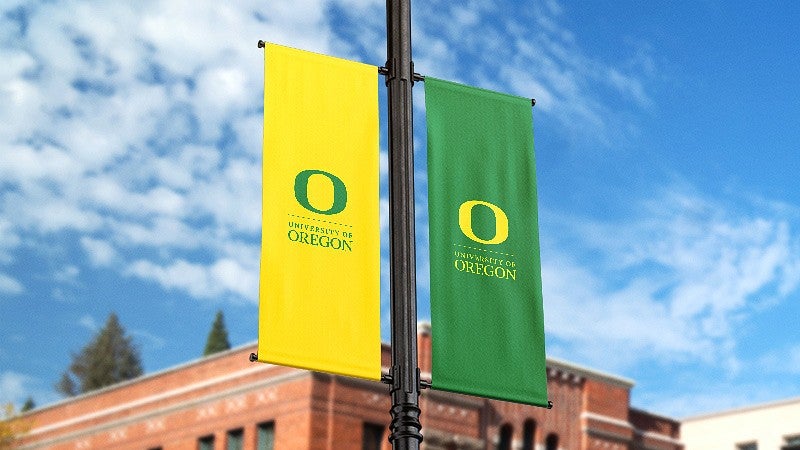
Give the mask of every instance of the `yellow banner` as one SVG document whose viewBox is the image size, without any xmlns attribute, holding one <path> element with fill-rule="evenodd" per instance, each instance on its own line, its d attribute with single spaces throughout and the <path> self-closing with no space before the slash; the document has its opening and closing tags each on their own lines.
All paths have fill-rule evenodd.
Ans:
<svg viewBox="0 0 800 450">
<path fill-rule="evenodd" d="M 258 355 L 260 361 L 375 380 L 381 377 L 380 348 L 380 266 L 378 124 L 377 67 L 271 44 L 265 46 L 262 231 Z"/>
</svg>

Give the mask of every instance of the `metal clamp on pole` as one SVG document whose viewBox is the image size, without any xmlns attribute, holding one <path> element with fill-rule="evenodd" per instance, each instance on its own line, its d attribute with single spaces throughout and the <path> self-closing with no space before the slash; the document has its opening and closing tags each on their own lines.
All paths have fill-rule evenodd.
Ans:
<svg viewBox="0 0 800 450">
<path fill-rule="evenodd" d="M 425 80 L 425 76 L 418 73 L 414 72 L 412 76 L 413 80 L 416 81 L 420 81 L 424 82 Z M 384 66 L 379 66 L 378 69 L 378 73 L 385 76 L 389 75 L 389 70 Z"/>
<path fill-rule="evenodd" d="M 384 372 L 381 376 L 381 381 L 383 384 L 392 385 L 393 383 L 393 379 L 392 375 Z M 419 378 L 419 390 L 427 389 L 431 389 L 431 381 Z"/>
</svg>

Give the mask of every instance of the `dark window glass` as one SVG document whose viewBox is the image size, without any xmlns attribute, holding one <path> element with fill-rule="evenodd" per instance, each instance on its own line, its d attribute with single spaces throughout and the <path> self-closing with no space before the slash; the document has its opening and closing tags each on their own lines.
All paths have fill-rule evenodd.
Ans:
<svg viewBox="0 0 800 450">
<path fill-rule="evenodd" d="M 364 423 L 363 427 L 362 450 L 380 450 L 383 441 L 384 427 L 383 425 Z"/>
<path fill-rule="evenodd" d="M 559 440 L 557 435 L 555 434 L 549 434 L 546 439 L 545 446 L 546 450 L 557 450 L 558 448 Z"/>
<path fill-rule="evenodd" d="M 511 446 L 513 434 L 513 429 L 510 424 L 506 424 L 501 427 L 500 431 L 500 435 L 497 448 L 499 450 L 511 450 Z"/>
<path fill-rule="evenodd" d="M 227 432 L 226 445 L 226 450 L 242 450 L 243 446 L 243 429 L 235 429 Z"/>
<path fill-rule="evenodd" d="M 258 425 L 257 436 L 257 450 L 274 450 L 274 437 L 275 431 L 273 422 L 269 422 L 267 423 L 263 423 Z"/>
<path fill-rule="evenodd" d="M 800 435 L 790 436 L 785 438 L 785 445 L 780 450 L 800 450 Z"/>
<path fill-rule="evenodd" d="M 523 431 L 523 450 L 533 450 L 534 448 L 535 429 L 536 427 L 535 421 L 531 419 L 525 421 Z"/>
<path fill-rule="evenodd" d="M 215 439 L 213 435 L 209 435 L 201 438 L 198 441 L 198 450 L 214 450 L 214 443 Z"/>
</svg>

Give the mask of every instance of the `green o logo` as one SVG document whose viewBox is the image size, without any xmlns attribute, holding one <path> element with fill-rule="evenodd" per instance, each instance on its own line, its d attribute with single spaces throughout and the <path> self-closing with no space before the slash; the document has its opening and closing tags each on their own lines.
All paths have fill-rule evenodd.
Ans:
<svg viewBox="0 0 800 450">
<path fill-rule="evenodd" d="M 344 210 L 347 202 L 347 191 L 344 182 L 336 176 L 328 172 L 310 169 L 299 172 L 295 178 L 294 189 L 295 197 L 299 204 L 311 211 L 319 214 L 328 215 L 338 214 Z M 308 191 L 309 179 L 314 175 L 321 175 L 327 178 L 332 184 L 333 196 L 333 201 L 331 206 L 326 210 L 322 210 L 315 207 L 309 201 Z"/>
<path fill-rule="evenodd" d="M 491 203 L 478 200 L 468 200 L 460 205 L 458 213 L 459 215 L 459 226 L 463 234 L 472 240 L 479 243 L 486 244 L 499 244 L 505 241 L 508 237 L 509 232 L 508 225 L 508 218 L 502 209 Z M 478 205 L 486 206 L 493 212 L 495 220 L 495 236 L 489 240 L 485 240 L 475 235 L 472 226 L 472 209 Z"/>
</svg>

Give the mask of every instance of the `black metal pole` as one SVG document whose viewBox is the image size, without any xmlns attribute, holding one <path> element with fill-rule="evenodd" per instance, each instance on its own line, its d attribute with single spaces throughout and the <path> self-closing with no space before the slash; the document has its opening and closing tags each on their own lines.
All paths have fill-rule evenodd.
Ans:
<svg viewBox="0 0 800 450">
<path fill-rule="evenodd" d="M 386 0 L 387 26 L 387 43 L 386 84 L 388 88 L 390 233 L 391 274 L 390 278 L 392 363 L 391 374 L 391 395 L 392 399 L 390 431 L 389 439 L 394 450 L 418 450 L 422 440 L 419 403 L 420 380 L 417 356 L 417 331 L 415 261 L 415 237 L 413 140 L 412 111 L 413 64 L 411 56 L 410 0 Z"/>
</svg>

